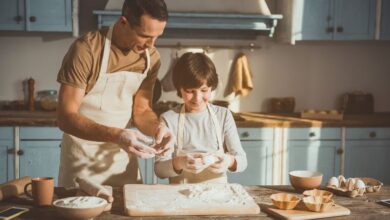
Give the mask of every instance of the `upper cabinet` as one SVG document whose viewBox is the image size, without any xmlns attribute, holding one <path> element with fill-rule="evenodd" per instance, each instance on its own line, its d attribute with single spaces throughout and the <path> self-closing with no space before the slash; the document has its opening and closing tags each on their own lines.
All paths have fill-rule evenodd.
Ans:
<svg viewBox="0 0 390 220">
<path fill-rule="evenodd" d="M 381 30 L 380 39 L 383 40 L 390 40 L 390 1 L 388 0 L 382 0 L 381 15 Z"/>
<path fill-rule="evenodd" d="M 280 38 L 284 41 L 289 41 L 293 44 L 295 40 L 374 40 L 376 7 L 376 0 L 306 0 L 284 1 L 278 1 L 278 9 L 283 15 L 285 19 L 280 26 Z"/>
<path fill-rule="evenodd" d="M 38 31 L 47 31 L 72 32 L 72 0 L 2 0 L 0 3 L 0 30 L 15 30 Z"/>
</svg>

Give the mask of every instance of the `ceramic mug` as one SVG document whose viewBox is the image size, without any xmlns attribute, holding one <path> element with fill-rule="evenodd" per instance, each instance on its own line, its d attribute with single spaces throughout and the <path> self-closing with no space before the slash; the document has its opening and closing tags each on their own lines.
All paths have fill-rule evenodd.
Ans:
<svg viewBox="0 0 390 220">
<path fill-rule="evenodd" d="M 34 201 L 35 205 L 40 206 L 50 206 L 52 203 L 54 191 L 54 179 L 51 177 L 35 177 L 37 178 L 32 178 L 31 182 L 27 184 L 24 188 L 24 191 L 27 196 L 31 197 Z M 32 191 L 32 195 L 28 189 L 31 184 Z"/>
</svg>

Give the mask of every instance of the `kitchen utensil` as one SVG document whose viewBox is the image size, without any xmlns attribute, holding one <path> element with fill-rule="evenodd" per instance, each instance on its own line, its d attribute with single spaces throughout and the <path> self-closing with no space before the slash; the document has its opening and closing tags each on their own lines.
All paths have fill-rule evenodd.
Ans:
<svg viewBox="0 0 390 220">
<path fill-rule="evenodd" d="M 294 112 L 295 102 L 295 98 L 293 97 L 284 97 L 280 98 L 271 98 L 270 102 L 271 108 L 271 113 L 292 113 Z"/>
<path fill-rule="evenodd" d="M 372 114 L 374 111 L 374 99 L 373 95 L 369 93 L 359 92 L 354 92 L 352 93 L 346 93 L 343 98 L 343 104 L 342 108 L 344 113 L 347 114 Z"/>
<path fill-rule="evenodd" d="M 38 91 L 37 99 L 42 109 L 48 111 L 55 111 L 57 107 L 58 103 L 57 91 L 55 90 L 45 90 L 41 91 Z"/>
<path fill-rule="evenodd" d="M 317 219 L 331 217 L 350 215 L 350 213 L 351 213 L 349 209 L 344 207 L 337 204 L 336 204 L 328 209 L 327 211 L 323 212 L 315 212 L 308 210 L 306 206 L 304 204 L 300 203 L 292 210 L 283 210 L 275 208 L 273 205 L 269 204 L 260 203 L 261 210 L 279 218 L 282 219 L 296 220 Z"/>
<path fill-rule="evenodd" d="M 327 201 L 330 201 L 333 195 L 334 194 L 328 191 L 324 190 L 312 189 L 314 190 L 307 190 L 303 192 L 303 195 L 308 196 L 319 196 L 324 198 L 326 202 Z"/>
<path fill-rule="evenodd" d="M 4 183 L 0 185 L 0 201 L 4 200 L 11 197 L 18 196 L 24 193 L 24 189 L 27 184 L 31 182 L 31 177 L 27 176 L 17 179 Z"/>
<path fill-rule="evenodd" d="M 26 195 L 32 198 L 33 198 L 35 205 L 42 206 L 50 206 L 52 202 L 53 198 L 54 188 L 54 179 L 50 177 L 38 177 L 36 178 L 32 178 L 30 183 L 29 183 L 24 187 L 24 191 Z M 32 195 L 28 190 L 28 188 L 31 184 L 32 190 Z"/>
<path fill-rule="evenodd" d="M 296 196 L 292 194 L 284 193 L 279 193 L 275 194 L 272 194 L 270 197 L 274 206 L 278 208 L 279 209 L 287 210 L 292 209 L 294 209 L 297 204 L 298 204 L 300 200 L 301 199 Z"/>
<path fill-rule="evenodd" d="M 123 191 L 124 195 L 125 211 L 125 215 L 136 216 L 161 216 L 184 215 L 235 215 L 258 214 L 260 210 L 257 204 L 241 185 L 237 184 L 222 184 L 202 183 L 200 184 L 159 185 L 126 184 Z"/>
<path fill-rule="evenodd" d="M 35 104 L 34 97 L 35 82 L 33 78 L 29 78 L 27 82 L 28 82 L 28 110 L 30 111 L 34 111 L 35 107 L 34 109 Z"/>
<path fill-rule="evenodd" d="M 300 171 L 291 171 L 289 174 L 290 182 L 291 184 L 296 190 L 301 191 L 313 189 L 317 188 L 321 185 L 323 174 L 319 172 L 315 171 L 302 170 Z"/>
<path fill-rule="evenodd" d="M 340 112 L 336 110 L 306 110 L 302 112 L 301 113 L 301 118 L 317 120 L 343 120 L 343 113 Z"/>
<path fill-rule="evenodd" d="M 324 212 L 330 209 L 334 204 L 333 200 L 329 200 L 326 198 L 322 196 L 308 196 L 303 198 L 303 201 L 305 205 L 310 211 L 319 212 Z"/>
<path fill-rule="evenodd" d="M 101 214 L 104 210 L 107 204 L 106 200 L 102 198 L 93 196 L 78 196 L 76 197 L 70 197 L 57 200 L 53 202 L 53 205 L 59 214 L 63 217 L 67 219 L 78 220 L 84 220 L 91 219 Z"/>
</svg>

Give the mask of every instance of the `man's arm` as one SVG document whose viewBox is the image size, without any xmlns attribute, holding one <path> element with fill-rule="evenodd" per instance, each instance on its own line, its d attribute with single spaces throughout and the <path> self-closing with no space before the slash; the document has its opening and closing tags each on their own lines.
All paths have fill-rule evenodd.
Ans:
<svg viewBox="0 0 390 220">
<path fill-rule="evenodd" d="M 122 147 L 126 151 L 141 157 L 152 157 L 157 152 L 152 148 L 150 148 L 138 140 L 147 141 L 144 136 L 137 131 L 132 131 L 119 128 L 104 126 L 106 125 L 99 124 L 88 118 L 80 114 L 78 111 L 86 90 L 73 87 L 65 84 L 61 84 L 59 95 L 59 104 L 57 112 L 58 125 L 61 130 L 67 133 L 83 139 L 94 141 L 115 143 Z"/>
<path fill-rule="evenodd" d="M 57 113 L 58 115 L 58 125 L 60 129 L 67 133 L 78 137 L 84 139 L 93 141 L 108 142 L 117 143 L 120 133 L 122 129 L 110 127 L 99 124 L 88 118 L 80 114 L 78 111 L 85 93 L 85 89 L 76 88 L 65 84 L 61 84 L 59 95 L 59 105 Z"/>
</svg>

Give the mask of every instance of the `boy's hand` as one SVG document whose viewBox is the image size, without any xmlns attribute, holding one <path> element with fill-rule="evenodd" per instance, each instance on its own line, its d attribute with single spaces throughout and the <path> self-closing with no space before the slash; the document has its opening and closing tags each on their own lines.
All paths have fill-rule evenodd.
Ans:
<svg viewBox="0 0 390 220">
<path fill-rule="evenodd" d="M 191 173 L 195 173 L 196 174 L 201 172 L 207 167 L 205 163 L 204 165 L 203 159 L 203 155 L 201 154 L 193 153 L 183 156 L 178 156 L 173 158 L 173 164 L 174 168 L 177 173 L 181 173 L 182 170 L 184 170 Z"/>
<path fill-rule="evenodd" d="M 233 156 L 229 154 L 224 154 L 220 155 L 216 155 L 218 159 L 218 161 L 213 164 L 211 164 L 208 168 L 210 171 L 217 174 L 226 172 L 229 168 L 233 166 L 235 162 L 235 160 Z"/>
<path fill-rule="evenodd" d="M 172 133 L 165 124 L 160 124 L 157 129 L 155 137 L 155 142 L 153 146 L 152 146 L 156 151 L 157 154 L 164 156 L 166 156 L 173 153 L 174 149 L 174 137 Z"/>
</svg>

